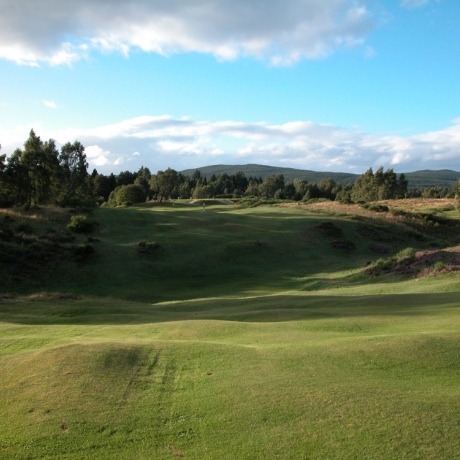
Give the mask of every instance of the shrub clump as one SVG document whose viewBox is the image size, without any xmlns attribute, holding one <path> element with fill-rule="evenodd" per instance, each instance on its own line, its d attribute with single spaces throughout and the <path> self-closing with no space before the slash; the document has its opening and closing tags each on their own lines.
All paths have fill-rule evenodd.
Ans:
<svg viewBox="0 0 460 460">
<path fill-rule="evenodd" d="M 123 185 L 118 187 L 112 191 L 107 202 L 107 206 L 111 207 L 122 206 L 131 206 L 131 205 L 145 202 L 147 197 L 144 189 L 142 186 L 135 184 L 129 184 L 127 185 Z"/>
<path fill-rule="evenodd" d="M 384 258 L 380 258 L 366 270 L 366 274 L 373 276 L 379 276 L 386 273 L 395 272 L 401 273 L 402 274 L 411 272 L 411 264 L 415 261 L 417 253 L 413 247 L 408 247 L 398 252 L 395 256 Z"/>
<path fill-rule="evenodd" d="M 377 243 L 371 243 L 369 247 L 373 251 L 380 254 L 388 254 L 389 252 L 388 248 L 384 245 Z"/>
<path fill-rule="evenodd" d="M 347 252 L 349 252 L 353 251 L 356 247 L 356 246 L 352 241 L 340 239 L 332 241 L 331 245 L 333 249 L 340 250 Z"/>
<path fill-rule="evenodd" d="M 99 224 L 97 221 L 88 218 L 88 216 L 82 215 L 75 215 L 71 217 L 71 220 L 67 227 L 71 231 L 77 233 L 90 233 L 94 232 L 97 228 Z"/>
<path fill-rule="evenodd" d="M 442 271 L 446 266 L 443 261 L 439 261 L 434 264 L 433 269 L 435 271 Z"/>
<path fill-rule="evenodd" d="M 137 243 L 137 251 L 141 254 L 152 254 L 155 250 L 159 248 L 160 246 L 159 244 L 155 242 L 141 241 Z"/>
<path fill-rule="evenodd" d="M 400 263 L 407 262 L 412 262 L 414 261 L 416 256 L 416 252 L 414 248 L 410 247 L 408 247 L 398 252 L 395 257 L 396 257 L 396 261 Z"/>
<path fill-rule="evenodd" d="M 366 270 L 366 274 L 370 275 L 371 276 L 378 276 L 382 274 L 390 272 L 392 270 L 394 263 L 394 259 L 392 258 L 380 258 L 370 267 Z"/>
<path fill-rule="evenodd" d="M 279 199 L 261 197 L 247 196 L 238 201 L 238 205 L 242 208 L 254 208 L 260 206 L 270 205 L 274 205 L 278 204 L 283 201 Z"/>
<path fill-rule="evenodd" d="M 21 223 L 16 227 L 16 231 L 20 233 L 29 234 L 33 234 L 34 232 L 34 231 L 31 225 L 26 223 Z"/>
<path fill-rule="evenodd" d="M 316 227 L 324 236 L 334 238 L 341 238 L 343 235 L 343 230 L 332 222 L 322 222 Z"/>
<path fill-rule="evenodd" d="M 361 206 L 362 208 L 375 212 L 388 212 L 389 210 L 388 206 L 380 204 L 374 204 L 362 203 Z"/>
<path fill-rule="evenodd" d="M 75 255 L 78 261 L 83 261 L 87 260 L 92 257 L 95 252 L 95 250 L 93 246 L 87 243 L 83 243 L 83 244 L 78 245 L 75 250 Z"/>
<path fill-rule="evenodd" d="M 14 233 L 12 229 L 6 226 L 0 226 L 0 241 L 9 241 L 13 239 L 14 235 Z"/>
</svg>

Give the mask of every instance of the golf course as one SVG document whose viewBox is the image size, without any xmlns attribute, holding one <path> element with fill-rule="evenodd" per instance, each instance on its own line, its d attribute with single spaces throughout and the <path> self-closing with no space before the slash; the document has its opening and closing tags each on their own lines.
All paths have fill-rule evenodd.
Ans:
<svg viewBox="0 0 460 460">
<path fill-rule="evenodd" d="M 318 200 L 307 203 L 237 200 L 178 200 L 90 210 L 46 207 L 24 211 L 17 208 L 0 209 L 0 355 L 0 459 L 193 459 L 197 460 L 274 459 L 459 459 L 460 442 L 460 216 L 453 199 L 424 200 L 420 198 L 389 201 L 367 206 Z"/>
</svg>

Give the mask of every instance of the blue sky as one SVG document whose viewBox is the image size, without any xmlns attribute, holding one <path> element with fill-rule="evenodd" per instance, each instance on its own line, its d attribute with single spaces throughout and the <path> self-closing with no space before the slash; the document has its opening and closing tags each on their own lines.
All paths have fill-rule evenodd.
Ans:
<svg viewBox="0 0 460 460">
<path fill-rule="evenodd" d="M 237 0 L 81 0 L 77 2 L 58 0 L 29 0 L 0 0 L 0 141 L 3 153 L 11 153 L 23 144 L 32 128 L 45 140 L 53 137 L 59 144 L 78 139 L 85 145 L 90 167 L 106 173 L 149 167 L 152 173 L 170 167 L 179 170 L 217 164 L 239 164 L 256 163 L 322 171 L 360 172 L 381 166 L 403 172 L 425 169 L 460 169 L 460 1 L 454 0 Z"/>
</svg>

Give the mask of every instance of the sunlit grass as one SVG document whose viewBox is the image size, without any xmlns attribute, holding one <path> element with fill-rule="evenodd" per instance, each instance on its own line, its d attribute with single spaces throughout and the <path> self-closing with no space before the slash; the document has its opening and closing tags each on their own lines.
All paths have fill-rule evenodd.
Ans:
<svg viewBox="0 0 460 460">
<path fill-rule="evenodd" d="M 97 452 L 97 458 L 168 458 L 174 449 L 190 458 L 295 458 L 308 452 L 309 458 L 355 458 L 398 458 L 405 457 L 448 458 L 458 450 L 457 427 L 459 413 L 458 356 L 460 349 L 457 295 L 426 295 L 391 296 L 327 297 L 305 296 L 273 296 L 257 299 L 214 299 L 154 305 L 85 299 L 65 301 L 16 299 L 2 302 L 1 416 L 9 422 L 3 431 L 3 451 L 11 458 L 84 458 Z"/>
</svg>

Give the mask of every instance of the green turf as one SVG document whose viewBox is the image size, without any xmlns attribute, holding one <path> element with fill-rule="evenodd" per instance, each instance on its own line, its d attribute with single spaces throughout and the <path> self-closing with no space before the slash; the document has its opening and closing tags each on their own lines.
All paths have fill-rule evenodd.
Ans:
<svg viewBox="0 0 460 460">
<path fill-rule="evenodd" d="M 358 232 L 360 221 L 331 215 L 309 213 L 297 208 L 266 207 L 242 210 L 209 202 L 205 210 L 184 204 L 125 209 L 100 209 L 96 214 L 102 225 L 93 262 L 62 262 L 54 281 L 48 278 L 49 266 L 33 281 L 8 284 L 0 301 L 0 458 L 17 459 L 314 459 L 449 459 L 458 457 L 460 418 L 460 321 L 460 283 L 457 272 L 413 280 L 391 276 L 370 279 L 362 273 L 366 262 L 381 257 L 368 248 L 372 241 Z M 331 238 L 318 231 L 318 224 L 332 221 L 357 248 L 350 254 L 331 248 Z M 393 253 L 409 245 L 409 236 L 398 227 L 389 226 L 384 242 Z M 137 241 L 157 241 L 161 247 L 151 255 L 137 253 Z M 428 239 L 414 243 L 430 246 Z"/>
</svg>

